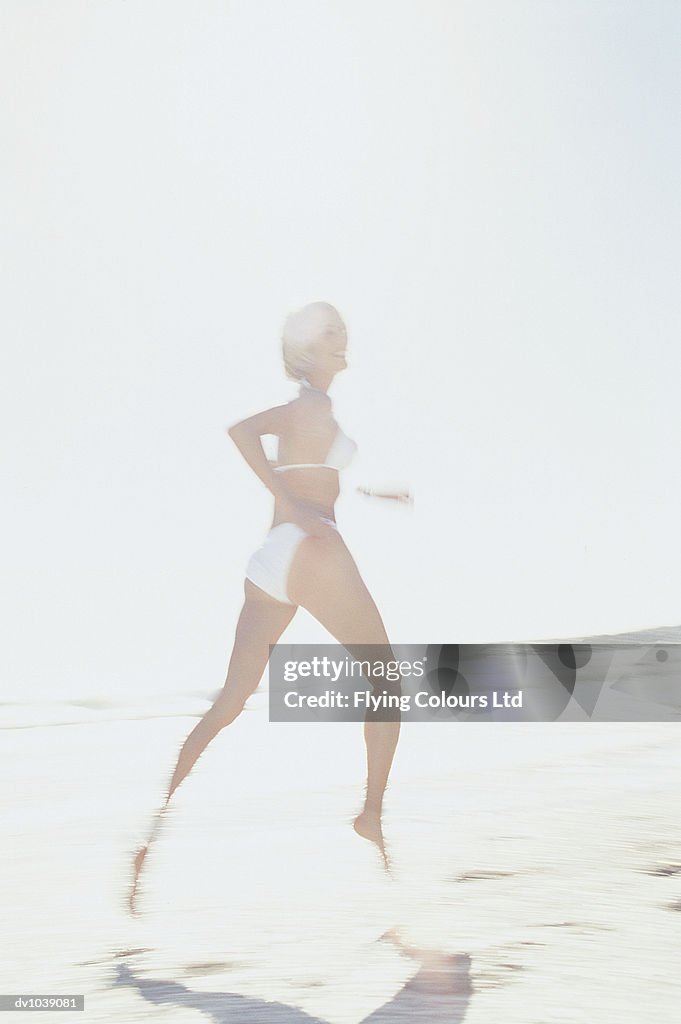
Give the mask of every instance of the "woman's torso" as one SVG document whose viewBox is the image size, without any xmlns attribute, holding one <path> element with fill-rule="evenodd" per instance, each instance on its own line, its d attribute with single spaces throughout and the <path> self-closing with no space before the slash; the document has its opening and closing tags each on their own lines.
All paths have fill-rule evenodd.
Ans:
<svg viewBox="0 0 681 1024">
<path fill-rule="evenodd" d="M 304 394 L 296 401 L 290 431 L 280 437 L 275 471 L 281 472 L 292 501 L 280 496 L 275 499 L 273 526 L 290 520 L 292 502 L 303 502 L 326 518 L 335 521 L 334 507 L 340 490 L 339 471 L 352 456 L 356 445 L 343 434 L 333 416 L 330 400 L 325 395 L 321 399 Z"/>
</svg>

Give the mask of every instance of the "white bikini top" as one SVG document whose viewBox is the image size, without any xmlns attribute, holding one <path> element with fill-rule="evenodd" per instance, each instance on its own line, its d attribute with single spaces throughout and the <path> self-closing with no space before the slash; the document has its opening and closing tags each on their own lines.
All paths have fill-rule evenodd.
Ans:
<svg viewBox="0 0 681 1024">
<path fill-rule="evenodd" d="M 327 454 L 325 462 L 312 464 L 287 464 L 273 467 L 275 472 L 282 472 L 290 469 L 313 468 L 328 468 L 336 470 L 341 470 L 347 467 L 357 451 L 357 444 L 343 433 L 342 429 L 338 428 L 331 446 Z"/>
</svg>

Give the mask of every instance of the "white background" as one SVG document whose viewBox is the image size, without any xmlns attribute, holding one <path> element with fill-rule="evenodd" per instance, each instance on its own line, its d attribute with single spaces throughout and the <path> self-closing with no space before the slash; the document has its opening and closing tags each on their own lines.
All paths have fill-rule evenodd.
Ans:
<svg viewBox="0 0 681 1024">
<path fill-rule="evenodd" d="M 0 13 L 2 329 L 3 690 L 14 693 L 207 690 L 221 686 L 241 597 L 244 565 L 269 525 L 271 499 L 224 433 L 226 424 L 296 394 L 280 367 L 278 329 L 288 310 L 321 298 L 336 304 L 348 322 L 350 369 L 333 387 L 337 416 L 362 451 L 337 516 L 396 643 L 516 640 L 660 625 L 679 621 L 679 156 L 681 7 L 674 1 L 355 2 L 103 2 L 5 0 Z M 350 491 L 355 483 L 407 482 L 417 494 L 413 510 L 370 503 Z M 301 613 L 288 638 L 324 639 L 320 629 Z"/>
</svg>

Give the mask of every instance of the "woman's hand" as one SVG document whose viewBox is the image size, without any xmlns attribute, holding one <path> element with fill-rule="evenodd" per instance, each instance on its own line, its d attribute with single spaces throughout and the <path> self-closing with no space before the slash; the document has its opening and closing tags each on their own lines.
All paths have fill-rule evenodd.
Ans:
<svg viewBox="0 0 681 1024">
<path fill-rule="evenodd" d="M 356 487 L 358 492 L 370 497 L 380 498 L 397 501 L 406 504 L 413 504 L 414 499 L 412 494 L 408 490 L 390 491 L 379 491 L 360 486 Z"/>
<path fill-rule="evenodd" d="M 302 529 L 310 536 L 322 538 L 333 536 L 337 533 L 336 527 L 331 525 L 331 521 L 324 517 L 324 513 L 313 505 L 300 501 L 293 501 L 290 506 L 289 517 L 291 521 Z"/>
</svg>

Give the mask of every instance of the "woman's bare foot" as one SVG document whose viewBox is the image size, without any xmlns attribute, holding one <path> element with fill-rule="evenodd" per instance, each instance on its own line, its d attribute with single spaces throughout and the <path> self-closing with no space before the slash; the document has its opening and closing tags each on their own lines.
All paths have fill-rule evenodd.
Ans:
<svg viewBox="0 0 681 1024">
<path fill-rule="evenodd" d="M 133 879 L 128 898 L 128 907 L 131 914 L 136 914 L 135 905 L 136 894 L 143 865 L 152 842 L 155 837 L 159 832 L 162 822 L 163 814 L 167 807 L 170 797 L 170 793 L 166 798 L 165 802 L 154 822 L 146 844 L 140 847 L 134 856 L 133 867 Z"/>
<path fill-rule="evenodd" d="M 388 858 L 384 840 L 380 813 L 365 809 L 354 819 L 353 826 L 358 835 L 372 842 L 377 846 L 385 867 L 387 871 L 390 871 L 390 864 Z"/>
<path fill-rule="evenodd" d="M 133 863 L 133 879 L 128 898 L 128 907 L 131 914 L 136 915 L 135 901 L 139 879 L 144 861 L 148 851 L 148 845 L 145 845 L 136 852 Z"/>
</svg>

